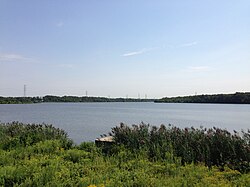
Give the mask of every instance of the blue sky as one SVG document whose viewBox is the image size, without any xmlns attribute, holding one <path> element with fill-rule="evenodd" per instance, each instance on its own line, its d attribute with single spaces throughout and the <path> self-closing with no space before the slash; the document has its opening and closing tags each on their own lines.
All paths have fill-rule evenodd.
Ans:
<svg viewBox="0 0 250 187">
<path fill-rule="evenodd" d="M 146 93 L 148 98 L 159 98 L 168 96 L 221 93 L 232 93 L 238 91 L 250 91 L 250 0 L 209 0 L 205 1 L 191 0 L 158 0 L 154 1 L 146 0 L 129 0 L 123 1 L 115 0 L 97 1 L 77 0 L 73 1 L 65 0 L 0 0 L 0 96 L 23 96 L 23 84 L 27 84 L 27 96 L 41 96 L 49 94 L 58 95 L 85 95 L 87 89 L 89 95 L 98 96 L 123 97 L 144 97 Z"/>
</svg>

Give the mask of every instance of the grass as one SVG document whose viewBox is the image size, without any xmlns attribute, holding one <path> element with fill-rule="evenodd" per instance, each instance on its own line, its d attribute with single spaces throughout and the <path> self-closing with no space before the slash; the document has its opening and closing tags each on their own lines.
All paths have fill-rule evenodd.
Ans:
<svg viewBox="0 0 250 187">
<path fill-rule="evenodd" d="M 225 165 L 223 171 L 217 166 L 207 167 L 204 162 L 183 162 L 182 158 L 175 155 L 174 149 L 164 152 L 164 157 L 160 156 L 159 158 L 150 156 L 150 152 L 145 143 L 136 150 L 128 147 L 124 144 L 120 142 L 114 144 L 109 147 L 110 151 L 104 150 L 108 147 L 97 147 L 93 142 L 84 142 L 79 145 L 74 145 L 64 132 L 59 129 L 44 124 L 38 125 L 34 125 L 33 128 L 28 128 L 29 125 L 16 122 L 13 124 L 0 124 L 0 132 L 6 137 L 0 139 L 0 186 L 82 186 L 86 187 L 129 186 L 249 186 L 250 182 L 250 172 L 232 169 L 229 165 Z M 10 131 L 14 124 L 15 128 L 26 129 L 12 134 Z M 43 134 L 43 138 L 32 138 L 39 136 Z M 32 129 L 32 134 L 29 130 Z"/>
</svg>

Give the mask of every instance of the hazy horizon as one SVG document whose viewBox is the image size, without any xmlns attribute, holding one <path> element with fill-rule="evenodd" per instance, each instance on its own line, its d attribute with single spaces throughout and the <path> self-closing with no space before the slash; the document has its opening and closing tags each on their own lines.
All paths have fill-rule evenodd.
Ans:
<svg viewBox="0 0 250 187">
<path fill-rule="evenodd" d="M 85 96 L 87 91 L 89 96 L 99 96 L 115 98 L 120 97 L 138 98 L 139 93 L 141 98 L 158 98 L 176 96 L 246 92 L 250 92 L 250 1 L 246 0 L 235 1 L 231 0 L 211 1 L 167 1 L 163 0 L 155 1 L 132 0 L 124 1 L 82 1 L 78 0 L 74 1 L 59 0 L 51 1 L 47 0 L 39 1 L 25 0 L 21 1 L 15 0 L 0 0 L 0 96 L 24 96 L 24 85 L 27 85 L 26 96 L 65 95 Z"/>
</svg>

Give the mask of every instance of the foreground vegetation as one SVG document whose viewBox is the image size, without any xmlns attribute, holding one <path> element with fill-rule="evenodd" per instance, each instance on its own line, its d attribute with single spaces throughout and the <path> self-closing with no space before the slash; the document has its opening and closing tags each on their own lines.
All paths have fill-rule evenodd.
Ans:
<svg viewBox="0 0 250 187">
<path fill-rule="evenodd" d="M 80 145 L 74 145 L 65 132 L 50 125 L 42 124 L 39 125 L 14 122 L 7 124 L 0 124 L 0 186 L 101 186 L 191 186 L 249 186 L 250 183 L 249 162 L 242 167 L 237 167 L 228 163 L 224 164 L 223 168 L 214 163 L 208 168 L 205 161 L 196 162 L 194 154 L 191 147 L 196 145 L 188 145 L 193 141 L 189 141 L 184 145 L 176 148 L 174 142 L 182 142 L 180 133 L 186 133 L 188 138 L 193 138 L 203 130 L 181 129 L 173 127 L 167 127 L 162 126 L 158 128 L 142 124 L 131 127 L 121 124 L 121 126 L 113 128 L 111 134 L 114 136 L 115 142 L 98 147 L 94 143 L 88 142 L 81 143 Z M 249 155 L 249 132 L 241 136 L 237 136 L 239 140 L 237 144 L 241 150 Z M 235 134 L 230 136 L 223 133 L 216 137 L 217 128 L 211 133 L 215 142 L 227 145 L 227 141 L 232 139 Z M 244 158 L 240 152 L 236 152 L 234 156 L 240 159 Z M 167 138 L 170 134 L 174 139 L 171 144 Z M 185 149 L 186 154 L 182 155 L 183 149 Z"/>
<path fill-rule="evenodd" d="M 52 102 L 152 102 L 155 100 L 151 99 L 143 99 L 123 98 L 117 98 L 97 97 L 89 97 L 85 96 L 81 97 L 73 96 L 58 96 L 46 95 L 48 96 L 40 97 L 0 97 L 0 104 L 24 104 L 33 103 Z"/>
<path fill-rule="evenodd" d="M 192 96 L 176 97 L 172 97 L 170 98 L 166 97 L 155 101 L 155 102 L 170 103 L 215 103 L 234 104 L 250 104 L 250 92 L 242 93 L 238 92 L 234 94 L 225 94 L 207 95 L 198 95 Z"/>
<path fill-rule="evenodd" d="M 194 163 L 203 163 L 210 168 L 216 166 L 223 170 L 226 166 L 234 170 L 237 170 L 241 172 L 250 172 L 250 130 L 247 132 L 235 132 L 232 135 L 229 131 L 216 128 L 207 129 L 202 127 L 200 129 L 190 128 L 181 129 L 170 125 L 168 127 L 161 125 L 159 129 L 155 126 L 152 127 L 144 123 L 130 127 L 124 124 L 121 125 L 112 129 L 112 134 L 116 143 L 124 146 L 131 151 L 134 152 L 141 149 L 146 150 L 149 158 L 154 161 L 157 160 L 165 160 L 169 154 L 180 159 L 182 165 Z"/>
</svg>

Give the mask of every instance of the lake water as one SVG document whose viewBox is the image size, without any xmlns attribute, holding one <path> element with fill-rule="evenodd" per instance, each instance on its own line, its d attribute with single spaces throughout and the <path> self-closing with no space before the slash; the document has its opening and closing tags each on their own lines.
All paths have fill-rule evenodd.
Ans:
<svg viewBox="0 0 250 187">
<path fill-rule="evenodd" d="M 138 124 L 141 122 L 148 123 L 152 125 L 160 126 L 160 124 L 172 124 L 179 127 L 198 127 L 202 126 L 207 127 L 211 127 L 215 126 L 232 131 L 234 129 L 238 131 L 250 129 L 250 105 L 216 104 L 201 104 L 149 103 L 42 103 L 38 104 L 5 105 L 5 104 L 0 105 L 0 121 L 5 122 L 18 121 L 26 123 L 48 123 L 65 130 L 74 142 L 79 143 L 83 141 L 93 141 L 102 134 L 108 134 L 111 130 L 111 128 L 118 125 L 122 122 L 129 125 L 134 124 Z"/>
</svg>

